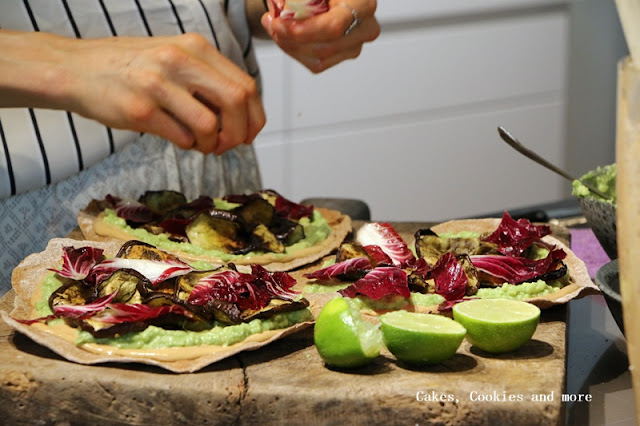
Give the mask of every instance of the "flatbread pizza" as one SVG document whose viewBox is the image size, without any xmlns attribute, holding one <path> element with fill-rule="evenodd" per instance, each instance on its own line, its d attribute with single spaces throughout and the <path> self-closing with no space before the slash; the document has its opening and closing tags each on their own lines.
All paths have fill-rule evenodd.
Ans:
<svg viewBox="0 0 640 426">
<path fill-rule="evenodd" d="M 351 219 L 338 211 L 299 205 L 290 201 L 273 191 L 267 190 L 248 195 L 231 195 L 218 200 L 204 196 L 188 202 L 182 194 L 172 191 L 148 191 L 137 200 L 123 200 L 109 195 L 103 200 L 94 200 L 84 209 L 78 213 L 78 224 L 86 240 L 97 241 L 118 240 L 122 242 L 132 239 L 143 241 L 175 254 L 185 261 L 199 261 L 214 265 L 222 265 L 229 262 L 239 265 L 260 264 L 270 271 L 288 271 L 315 261 L 334 251 L 351 231 Z"/>
<path fill-rule="evenodd" d="M 471 298 L 507 298 L 526 301 L 545 309 L 587 294 L 594 294 L 599 291 L 590 278 L 585 264 L 561 241 L 553 236 L 549 226 L 533 224 L 526 220 L 515 221 L 505 212 L 504 218 L 457 220 L 442 223 L 429 229 L 418 230 L 415 235 L 402 237 L 387 223 L 368 223 L 358 230 L 354 240 L 342 243 L 335 256 L 328 256 L 324 261 L 294 273 L 307 298 L 324 304 L 338 293 L 355 300 L 365 313 L 375 314 L 397 309 L 404 309 L 419 312 L 448 312 L 454 303 Z"/>
<path fill-rule="evenodd" d="M 144 243 L 133 241 L 122 244 L 115 242 L 90 242 L 67 239 L 52 239 L 43 252 L 30 255 L 15 269 L 12 282 L 16 295 L 13 312 L 0 311 L 2 318 L 12 327 L 70 361 L 85 364 L 133 362 L 154 365 L 179 373 L 192 372 L 242 351 L 254 350 L 311 325 L 313 320 L 308 301 L 292 289 L 296 282 L 287 272 L 269 272 L 258 265 L 243 268 L 229 265 L 206 271 L 195 269 L 175 256 Z"/>
</svg>

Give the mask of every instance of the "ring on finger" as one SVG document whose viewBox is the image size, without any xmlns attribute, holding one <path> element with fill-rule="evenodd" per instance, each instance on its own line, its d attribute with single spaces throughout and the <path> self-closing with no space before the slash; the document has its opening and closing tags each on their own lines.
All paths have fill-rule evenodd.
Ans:
<svg viewBox="0 0 640 426">
<path fill-rule="evenodd" d="M 349 34 L 357 25 L 359 22 L 358 15 L 356 11 L 352 6 L 348 4 L 343 2 L 344 3 L 338 3 L 337 7 L 338 6 L 340 6 L 345 8 L 351 12 L 353 19 L 351 23 L 344 33 L 345 36 Z"/>
</svg>

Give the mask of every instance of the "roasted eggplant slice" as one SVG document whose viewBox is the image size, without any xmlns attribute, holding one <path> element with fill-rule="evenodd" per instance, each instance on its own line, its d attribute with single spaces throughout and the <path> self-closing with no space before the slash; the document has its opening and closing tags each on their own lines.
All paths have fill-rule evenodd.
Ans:
<svg viewBox="0 0 640 426">
<path fill-rule="evenodd" d="M 171 328 L 195 330 L 209 329 L 212 325 L 209 319 L 205 319 L 206 314 L 200 306 L 195 306 L 178 299 L 175 295 L 158 292 L 153 292 L 144 299 L 144 304 L 155 307 L 162 306 L 178 305 L 191 313 L 188 317 L 184 315 L 175 315 L 171 314 L 162 316 L 157 320 L 152 321 L 151 324 L 165 328 Z"/>
<path fill-rule="evenodd" d="M 235 270 L 234 268 L 222 267 L 216 269 L 203 271 L 193 271 L 180 276 L 176 280 L 176 297 L 182 301 L 187 301 L 191 293 L 200 280 L 211 275 L 216 272 L 221 272 L 225 270 Z"/>
<path fill-rule="evenodd" d="M 248 244 L 241 234 L 243 234 L 240 222 L 237 215 L 227 211 L 212 209 L 207 212 L 199 215 L 186 227 L 186 233 L 191 243 L 205 249 L 215 250 L 219 250 L 230 253 L 240 252 L 247 248 Z"/>
<path fill-rule="evenodd" d="M 306 235 L 303 227 L 300 223 L 296 223 L 290 230 L 281 240 L 282 240 L 285 246 L 290 246 L 304 239 Z"/>
<path fill-rule="evenodd" d="M 298 223 L 276 215 L 276 218 L 270 229 L 279 241 L 282 241 L 285 246 L 290 246 L 305 238 L 304 227 Z"/>
<path fill-rule="evenodd" d="M 444 253 L 449 252 L 456 256 L 463 254 L 473 255 L 488 254 L 498 254 L 497 246 L 495 244 L 482 241 L 478 238 L 447 238 L 439 236 L 429 229 L 423 229 L 415 233 L 415 241 L 416 253 L 420 258 L 424 258 L 428 265 L 433 267 Z"/>
<path fill-rule="evenodd" d="M 49 306 L 53 311 L 56 306 L 67 305 L 76 305 L 81 306 L 87 304 L 96 297 L 96 293 L 94 289 L 83 284 L 79 281 L 71 281 L 64 284 L 52 293 L 49 299 Z"/>
<path fill-rule="evenodd" d="M 183 263 L 177 256 L 173 255 L 144 242 L 134 240 L 130 240 L 123 244 L 116 257 L 128 259 L 142 259 L 158 261 L 171 261 Z"/>
<path fill-rule="evenodd" d="M 277 253 L 284 253 L 285 247 L 283 243 L 279 241 L 273 233 L 264 225 L 260 224 L 253 229 L 252 234 L 252 249 Z"/>
<path fill-rule="evenodd" d="M 538 280 L 542 280 L 547 282 L 556 280 L 560 280 L 567 276 L 568 269 L 567 265 L 563 261 L 558 261 L 553 269 L 546 273 L 536 278 Z"/>
<path fill-rule="evenodd" d="M 94 321 L 65 319 L 69 325 L 80 328 L 84 331 L 88 332 L 97 338 L 110 338 L 123 335 L 129 333 L 137 332 L 145 330 L 150 325 L 146 322 L 142 321 L 129 322 L 105 326 Z M 98 325 L 103 326 L 101 329 Z"/>
<path fill-rule="evenodd" d="M 200 196 L 200 197 L 188 203 L 173 209 L 167 213 L 161 221 L 161 222 L 167 219 L 189 219 L 202 212 L 207 211 L 214 208 L 214 202 L 212 198 L 207 196 Z"/>
<path fill-rule="evenodd" d="M 299 310 L 308 307 L 310 302 L 303 298 L 297 301 L 277 299 L 271 299 L 267 306 L 259 310 L 244 310 L 241 315 L 242 321 L 246 322 L 258 318 L 268 318 L 278 313 Z"/>
<path fill-rule="evenodd" d="M 456 260 L 461 264 L 466 275 L 468 280 L 467 286 L 465 292 L 466 296 L 472 296 L 476 294 L 478 289 L 478 283 L 477 270 L 473 265 L 469 256 L 465 254 L 461 254 L 456 256 Z"/>
<path fill-rule="evenodd" d="M 368 258 L 368 254 L 364 248 L 360 244 L 348 242 L 349 243 L 342 243 L 338 249 L 336 256 L 336 263 L 355 258 L 361 257 Z"/>
<path fill-rule="evenodd" d="M 257 197 L 259 198 L 252 198 L 240 206 L 232 210 L 239 216 L 251 227 L 261 224 L 270 227 L 275 217 L 275 208 L 267 200 Z"/>
<path fill-rule="evenodd" d="M 408 275 L 408 287 L 411 292 L 416 292 L 426 294 L 435 293 L 435 283 L 433 279 L 427 279 L 421 274 L 415 271 L 414 271 Z"/>
<path fill-rule="evenodd" d="M 141 297 L 141 293 L 148 292 L 153 287 L 151 282 L 137 271 L 130 269 L 118 269 L 110 275 L 97 284 L 98 297 L 107 296 L 117 292 L 116 296 L 113 300 L 114 303 L 140 303 Z"/>
<path fill-rule="evenodd" d="M 140 197 L 138 201 L 144 204 L 155 213 L 162 215 L 187 203 L 185 196 L 179 192 L 167 190 L 161 190 L 159 191 L 147 191 Z"/>
<path fill-rule="evenodd" d="M 152 224 L 145 224 L 139 227 L 154 235 L 159 235 L 165 233 L 165 231 L 162 227 Z"/>
</svg>

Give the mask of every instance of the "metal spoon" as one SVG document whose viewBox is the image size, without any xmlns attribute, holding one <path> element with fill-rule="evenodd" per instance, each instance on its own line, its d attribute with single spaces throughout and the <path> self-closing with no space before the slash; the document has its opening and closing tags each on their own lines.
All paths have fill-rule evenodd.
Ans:
<svg viewBox="0 0 640 426">
<path fill-rule="evenodd" d="M 504 141 L 519 152 L 532 160 L 565 178 L 571 181 L 577 180 L 594 194 L 599 196 L 606 200 L 611 199 L 611 197 L 598 190 L 598 189 L 580 180 L 563 170 L 552 164 L 524 146 L 506 130 L 499 125 L 498 130 L 499 134 Z"/>
</svg>

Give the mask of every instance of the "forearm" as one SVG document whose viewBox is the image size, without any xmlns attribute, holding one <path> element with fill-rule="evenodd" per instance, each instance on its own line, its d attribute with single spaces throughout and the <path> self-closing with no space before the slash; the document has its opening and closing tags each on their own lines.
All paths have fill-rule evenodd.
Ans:
<svg viewBox="0 0 640 426">
<path fill-rule="evenodd" d="M 254 37 L 265 39 L 271 39 L 267 33 L 261 24 L 261 18 L 268 10 L 267 4 L 267 0 L 245 0 L 245 4 L 247 19 L 252 33 Z"/>
<path fill-rule="evenodd" d="M 66 102 L 69 78 L 61 65 L 65 60 L 66 45 L 77 40 L 38 32 L 17 32 L 0 30 L 0 107 L 37 107 L 63 109 Z"/>
</svg>

